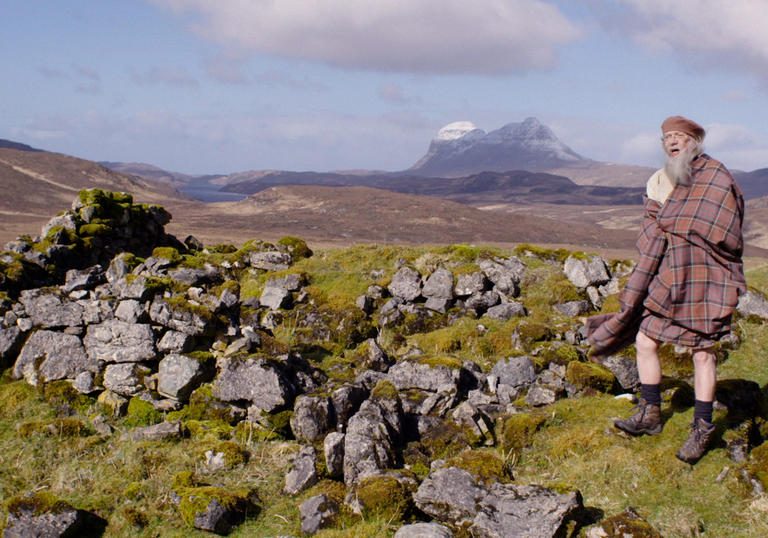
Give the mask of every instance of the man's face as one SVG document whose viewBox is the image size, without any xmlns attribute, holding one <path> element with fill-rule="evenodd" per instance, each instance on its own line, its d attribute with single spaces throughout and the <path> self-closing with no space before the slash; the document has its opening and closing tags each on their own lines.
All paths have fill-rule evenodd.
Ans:
<svg viewBox="0 0 768 538">
<path fill-rule="evenodd" d="M 663 135 L 663 148 L 668 157 L 675 157 L 682 152 L 693 149 L 695 145 L 695 140 L 687 134 L 680 131 L 669 131 Z"/>
</svg>

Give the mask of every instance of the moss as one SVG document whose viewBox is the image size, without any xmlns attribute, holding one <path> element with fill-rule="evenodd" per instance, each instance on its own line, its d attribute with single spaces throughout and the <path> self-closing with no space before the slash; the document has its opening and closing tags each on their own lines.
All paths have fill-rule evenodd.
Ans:
<svg viewBox="0 0 768 538">
<path fill-rule="evenodd" d="M 136 499 L 140 497 L 142 488 L 142 483 L 138 481 L 131 481 L 125 488 L 123 492 L 124 497 L 128 499 Z"/>
<path fill-rule="evenodd" d="M 230 510 L 240 512 L 250 512 L 249 508 L 255 508 L 257 500 L 256 492 L 249 489 L 234 489 L 212 486 L 202 486 L 190 488 L 179 488 L 176 492 L 181 498 L 178 508 L 184 522 L 190 526 L 194 526 L 195 517 L 205 514 L 209 503 L 214 499 L 221 505 Z"/>
<path fill-rule="evenodd" d="M 494 480 L 501 482 L 506 482 L 511 481 L 512 477 L 506 464 L 499 458 L 490 452 L 486 451 L 472 450 L 465 450 L 456 456 L 447 460 L 445 466 L 460 468 L 469 472 L 485 483 Z"/>
<path fill-rule="evenodd" d="M 239 443 L 232 441 L 222 441 L 218 442 L 209 442 L 196 445 L 196 451 L 199 457 L 205 457 L 206 452 L 211 451 L 215 454 L 223 454 L 226 465 L 231 468 L 244 464 L 248 461 L 249 455 L 248 451 L 242 448 Z"/>
<path fill-rule="evenodd" d="M 605 534 L 598 534 L 609 537 L 622 537 L 629 536 L 637 538 L 660 538 L 663 536 L 657 531 L 647 522 L 642 519 L 630 508 L 622 513 L 608 518 L 599 523 L 598 527 L 602 529 Z"/>
<path fill-rule="evenodd" d="M 321 480 L 307 491 L 305 495 L 308 498 L 317 495 L 323 494 L 340 505 L 343 503 L 346 495 L 346 489 L 343 482 L 332 480 L 326 478 Z"/>
<path fill-rule="evenodd" d="M 125 520 L 133 527 L 140 530 L 147 526 L 149 523 L 149 518 L 146 513 L 138 509 L 131 507 L 127 507 L 122 510 L 122 515 Z"/>
<path fill-rule="evenodd" d="M 90 236 L 92 237 L 110 235 L 113 231 L 113 227 L 106 224 L 90 223 L 81 225 L 78 229 L 78 236 Z"/>
<path fill-rule="evenodd" d="M 443 366 L 453 370 L 460 370 L 463 366 L 463 361 L 458 357 L 447 355 L 437 355 L 435 356 L 429 356 L 419 359 L 419 363 L 428 365 L 432 367 Z"/>
<path fill-rule="evenodd" d="M 194 473 L 191 471 L 183 471 L 178 473 L 173 477 L 172 482 L 172 489 L 188 488 L 196 486 L 197 484 L 194 478 Z"/>
<path fill-rule="evenodd" d="M 185 420 L 184 425 L 189 432 L 190 438 L 196 441 L 208 439 L 224 440 L 231 438 L 234 428 L 228 422 L 221 420 Z M 170 413 L 168 417 L 172 421 L 173 419 Z"/>
<path fill-rule="evenodd" d="M 554 261 L 562 263 L 571 255 L 574 255 L 574 253 L 562 248 L 552 250 L 524 243 L 517 246 L 513 251 L 514 255 L 525 256 L 530 256 L 549 261 Z"/>
<path fill-rule="evenodd" d="M 471 442 L 466 432 L 454 423 L 446 420 L 439 425 L 431 428 L 421 436 L 421 441 L 409 443 L 403 454 L 404 459 L 414 473 L 421 468 L 426 468 L 428 473 L 431 461 L 452 457 L 471 447 Z"/>
<path fill-rule="evenodd" d="M 511 416 L 505 420 L 502 427 L 499 441 L 502 448 L 518 454 L 525 448 L 531 445 L 535 433 L 545 421 L 545 417 L 528 413 L 519 413 Z"/>
<path fill-rule="evenodd" d="M 391 521 L 403 521 L 409 516 L 413 509 L 412 491 L 394 477 L 382 475 L 375 475 L 363 479 L 355 486 L 355 494 L 362 508 L 363 516 L 367 518 L 376 517 L 384 517 Z"/>
<path fill-rule="evenodd" d="M 55 407 L 66 406 L 82 414 L 86 414 L 92 406 L 96 403 L 95 399 L 80 393 L 73 388 L 71 383 L 65 380 L 57 380 L 42 385 L 41 390 L 44 400 Z"/>
<path fill-rule="evenodd" d="M 529 348 L 536 343 L 541 341 L 550 340 L 553 336 L 553 332 L 550 327 L 542 323 L 532 322 L 522 322 L 517 326 L 516 331 L 524 348 Z"/>
<path fill-rule="evenodd" d="M 232 244 L 216 244 L 218 245 L 213 245 L 206 248 L 209 252 L 221 254 L 227 254 L 237 252 L 238 249 Z"/>
<path fill-rule="evenodd" d="M 615 382 L 615 377 L 613 373 L 603 366 L 592 362 L 578 362 L 574 361 L 569 363 L 566 370 L 566 380 L 576 386 L 583 388 L 590 388 L 604 392 L 608 392 L 613 389 Z"/>
<path fill-rule="evenodd" d="M 29 421 L 20 423 L 17 428 L 20 437 L 27 439 L 38 433 L 51 436 L 60 437 L 85 437 L 91 435 L 91 430 L 81 419 L 70 417 L 58 418 L 48 421 Z"/>
<path fill-rule="evenodd" d="M 30 495 L 21 495 L 13 497 L 6 503 L 7 512 L 17 514 L 24 512 L 31 512 L 35 517 L 44 514 L 59 514 L 68 511 L 74 510 L 73 506 L 48 492 L 44 491 L 38 491 Z"/>
<path fill-rule="evenodd" d="M 661 361 L 663 374 L 679 378 L 686 378 L 693 375 L 693 366 L 692 355 L 688 352 L 679 354 L 675 352 L 674 346 L 670 344 L 662 344 L 658 350 L 659 357 Z"/>
<path fill-rule="evenodd" d="M 750 458 L 747 464 L 747 468 L 751 474 L 759 480 L 762 485 L 764 490 L 768 490 L 768 440 L 752 450 L 750 454 Z"/>
<path fill-rule="evenodd" d="M 203 384 L 191 393 L 186 411 L 186 418 L 199 421 L 220 421 L 230 425 L 234 424 L 235 420 L 229 405 L 216 398 L 213 394 L 213 389 L 211 384 Z"/>
<path fill-rule="evenodd" d="M 399 394 L 397 390 L 394 386 L 389 380 L 385 379 L 380 379 L 377 383 L 371 392 L 370 397 L 372 399 L 397 399 Z"/>
<path fill-rule="evenodd" d="M 287 236 L 282 238 L 278 241 L 278 245 L 285 247 L 295 260 L 303 258 L 307 258 L 311 256 L 312 252 L 309 248 L 304 240 L 293 236 Z"/>
<path fill-rule="evenodd" d="M 131 427 L 148 426 L 162 422 L 163 418 L 162 413 L 158 411 L 148 402 L 137 396 L 131 398 L 128 404 L 127 413 L 125 420 L 125 425 Z"/>
<path fill-rule="evenodd" d="M 181 262 L 182 258 L 179 252 L 176 248 L 170 247 L 157 247 L 153 249 L 152 254 L 153 257 L 160 258 L 168 260 L 172 263 L 176 264 Z"/>
</svg>

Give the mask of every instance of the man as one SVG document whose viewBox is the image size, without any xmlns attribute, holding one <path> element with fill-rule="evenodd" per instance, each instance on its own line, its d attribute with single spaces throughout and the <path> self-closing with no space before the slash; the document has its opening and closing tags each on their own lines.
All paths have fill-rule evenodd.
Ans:
<svg viewBox="0 0 768 538">
<path fill-rule="evenodd" d="M 695 403 L 691 435 L 676 455 L 679 459 L 692 464 L 702 457 L 713 437 L 712 408 L 715 395 L 716 364 L 712 346 L 730 331 L 731 315 L 746 287 L 741 259 L 743 247 L 742 228 L 744 205 L 742 193 L 725 166 L 703 152 L 704 129 L 694 121 L 674 115 L 662 123 L 662 143 L 666 156 L 665 167 L 652 175 L 648 182 L 643 226 L 637 243 L 640 259 L 619 297 L 620 309 L 617 313 L 591 317 L 587 324 L 593 359 L 597 361 L 620 350 L 634 339 L 637 351 L 637 364 L 641 387 L 641 398 L 635 414 L 628 418 L 615 421 L 616 427 L 632 435 L 653 435 L 661 432 L 661 366 L 657 350 L 661 343 L 672 343 L 688 347 L 693 354 Z"/>
</svg>

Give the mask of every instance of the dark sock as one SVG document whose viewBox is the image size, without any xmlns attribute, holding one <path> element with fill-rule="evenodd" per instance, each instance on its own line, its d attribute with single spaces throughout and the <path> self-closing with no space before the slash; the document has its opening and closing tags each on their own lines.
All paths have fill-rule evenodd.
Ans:
<svg viewBox="0 0 768 538">
<path fill-rule="evenodd" d="M 709 402 L 697 400 L 695 400 L 694 415 L 694 422 L 696 422 L 699 418 L 704 420 L 708 424 L 712 424 L 713 402 Z"/>
<path fill-rule="evenodd" d="M 661 399 L 660 384 L 641 384 L 641 397 L 645 400 L 647 404 L 659 406 L 661 405 Z"/>
</svg>

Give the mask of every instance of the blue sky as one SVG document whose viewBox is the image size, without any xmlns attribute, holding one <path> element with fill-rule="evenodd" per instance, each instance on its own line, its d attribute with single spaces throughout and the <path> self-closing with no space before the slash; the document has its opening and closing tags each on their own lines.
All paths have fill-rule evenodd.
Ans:
<svg viewBox="0 0 768 538">
<path fill-rule="evenodd" d="M 143 162 L 189 174 L 230 173 L 254 169 L 325 170 L 361 169 L 402 170 L 419 160 L 442 125 L 468 120 L 487 132 L 534 115 L 553 129 L 559 138 L 583 156 L 597 160 L 654 166 L 660 163 L 659 124 L 668 115 L 683 114 L 707 127 L 706 151 L 733 169 L 751 170 L 768 166 L 768 11 L 763 0 L 546 0 L 121 0 L 6 0 L 0 22 L 0 137 L 95 161 Z"/>
</svg>

